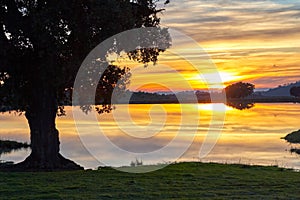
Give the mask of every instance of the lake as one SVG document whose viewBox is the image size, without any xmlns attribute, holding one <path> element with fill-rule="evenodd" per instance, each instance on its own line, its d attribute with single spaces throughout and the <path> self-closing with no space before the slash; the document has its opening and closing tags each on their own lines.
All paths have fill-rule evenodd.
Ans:
<svg viewBox="0 0 300 200">
<path fill-rule="evenodd" d="M 300 169 L 300 157 L 296 154 L 292 154 L 288 151 L 292 146 L 280 138 L 293 131 L 300 129 L 299 121 L 300 113 L 300 104 L 284 103 L 261 104 L 257 103 L 252 109 L 239 110 L 219 104 L 170 104 L 154 105 L 142 104 L 116 105 L 116 109 L 112 113 L 98 115 L 94 113 L 84 114 L 77 108 L 73 109 L 74 118 L 71 107 L 66 108 L 67 116 L 58 118 L 56 127 L 60 130 L 61 153 L 68 158 L 87 168 L 95 168 L 100 165 L 122 166 L 130 165 L 131 161 L 142 160 L 144 164 L 150 164 L 165 163 L 175 161 L 195 161 L 229 163 L 257 164 L 262 165 L 277 165 L 290 168 Z M 6 113 L 0 115 L 0 139 L 6 139 L 29 143 L 29 130 L 25 117 Z M 31 150 L 21 150 L 1 155 L 0 160 L 7 160 L 17 162 L 21 161 L 29 154 Z"/>
</svg>

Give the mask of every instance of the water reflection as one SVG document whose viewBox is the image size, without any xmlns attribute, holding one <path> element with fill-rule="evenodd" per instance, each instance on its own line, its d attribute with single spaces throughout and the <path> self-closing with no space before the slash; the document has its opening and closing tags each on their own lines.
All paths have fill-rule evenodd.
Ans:
<svg viewBox="0 0 300 200">
<path fill-rule="evenodd" d="M 9 154 L 15 154 L 20 151 L 20 152 L 24 151 L 28 151 L 26 150 L 30 149 L 30 145 L 29 145 L 26 143 L 20 143 L 13 141 L 4 141 L 0 140 L 0 165 L 7 164 L 13 164 L 13 161 L 4 159 L 3 161 L 1 158 L 4 155 L 12 156 Z"/>
<path fill-rule="evenodd" d="M 300 154 L 300 148 L 291 148 L 290 151 L 292 153 Z"/>
<path fill-rule="evenodd" d="M 288 134 L 284 137 L 281 139 L 283 139 L 290 143 L 291 144 L 295 145 L 296 146 L 292 146 L 289 151 L 292 153 L 300 154 L 300 130 L 296 130 L 298 131 L 294 131 Z"/>
<path fill-rule="evenodd" d="M 300 160 L 298 156 L 285 151 L 291 148 L 288 143 L 280 139 L 285 133 L 289 133 L 298 128 L 300 114 L 299 111 L 300 105 L 284 103 L 266 104 L 258 103 L 250 109 L 239 110 L 226 107 L 226 117 L 225 124 L 222 130 L 222 134 L 217 144 L 209 154 L 201 160 L 207 162 L 211 161 L 215 162 L 232 163 L 258 164 L 271 165 L 277 164 L 284 167 L 291 167 L 300 168 Z M 111 142 L 122 148 L 132 151 L 139 152 L 151 151 L 167 144 L 171 139 L 175 137 L 179 129 L 182 129 L 182 140 L 194 137 L 192 145 L 179 160 L 199 160 L 199 150 L 208 131 L 212 118 L 212 108 L 219 107 L 208 104 L 186 104 L 186 108 L 193 109 L 197 109 L 199 113 L 196 118 L 198 125 L 189 120 L 185 125 L 180 126 L 181 121 L 180 106 L 176 104 L 167 104 L 163 105 L 162 109 L 151 109 L 153 105 L 130 105 L 129 109 L 133 122 L 141 126 L 145 126 L 144 130 L 134 134 L 140 134 L 144 136 L 149 136 L 147 125 L 153 121 L 151 118 L 163 119 L 163 111 L 168 111 L 164 125 L 159 124 L 159 120 L 153 120 L 158 125 L 151 126 L 151 130 L 158 126 L 163 128 L 152 138 L 151 143 L 140 143 L 128 142 L 129 135 L 123 132 L 115 121 L 112 113 L 100 115 L 96 123 L 88 120 L 83 120 L 79 122 L 87 131 L 91 142 L 97 141 L 101 130 Z M 61 146 L 61 151 L 63 155 L 75 161 L 86 168 L 95 168 L 102 164 L 90 154 L 82 143 L 76 129 L 70 108 L 66 108 L 67 116 L 58 118 L 57 126 L 60 132 Z M 22 117 L 5 114 L 0 116 L 0 139 L 6 139 L 29 142 L 29 132 L 26 118 Z M 114 152 L 109 149 L 105 146 L 95 145 L 94 149 L 101 159 L 109 159 L 114 166 L 128 165 L 137 158 L 139 160 L 143 160 L 145 164 L 151 164 L 167 162 L 171 159 L 168 153 L 162 155 L 163 159 L 152 157 L 145 163 L 143 156 L 138 155 L 128 159 L 124 159 Z M 20 151 L 2 155 L 1 160 L 11 160 L 17 162 L 23 160 L 31 151 Z M 117 105 L 116 112 L 121 112 L 126 108 L 122 105 Z M 185 143 L 185 141 L 178 141 L 175 145 L 173 150 L 176 151 L 176 146 L 179 147 Z M 122 121 L 124 127 L 129 126 L 125 118 Z M 196 128 L 196 135 L 191 131 Z M 218 121 L 214 123 L 222 123 Z"/>
<path fill-rule="evenodd" d="M 29 146 L 27 147 L 14 147 L 10 148 L 2 147 L 0 145 L 0 159 L 2 155 L 12 153 L 10 152 L 16 151 L 14 152 L 24 150 L 29 148 Z"/>
<path fill-rule="evenodd" d="M 254 107 L 255 104 L 253 102 L 239 101 L 227 101 L 226 105 L 227 105 L 234 108 L 240 110 L 249 109 L 253 107 Z"/>
</svg>

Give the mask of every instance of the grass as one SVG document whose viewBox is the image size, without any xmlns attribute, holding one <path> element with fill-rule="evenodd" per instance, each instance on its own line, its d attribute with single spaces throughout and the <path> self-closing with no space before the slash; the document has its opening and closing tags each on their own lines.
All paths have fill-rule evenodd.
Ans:
<svg viewBox="0 0 300 200">
<path fill-rule="evenodd" d="M 141 174 L 134 174 L 122 172 L 107 167 L 94 171 L 90 170 L 84 171 L 32 173 L 26 172 L 22 173 L 10 172 L 8 173 L 0 172 L 1 179 L 0 186 L 0 199 L 107 199 L 300 199 L 300 193 L 299 189 L 300 181 L 300 173 L 290 170 L 273 167 L 267 167 L 240 165 L 236 164 L 230 165 L 191 162 L 189 163 L 180 163 L 170 165 L 160 170 L 149 173 Z"/>
</svg>

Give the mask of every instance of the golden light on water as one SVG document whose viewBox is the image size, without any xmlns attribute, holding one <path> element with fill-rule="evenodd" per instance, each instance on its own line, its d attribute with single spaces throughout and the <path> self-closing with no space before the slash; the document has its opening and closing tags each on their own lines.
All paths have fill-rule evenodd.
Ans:
<svg viewBox="0 0 300 200">
<path fill-rule="evenodd" d="M 197 109 L 201 111 L 212 112 L 216 111 L 223 112 L 234 110 L 233 108 L 223 104 L 224 103 L 219 103 L 217 104 L 198 104 L 194 105 L 195 109 Z"/>
<path fill-rule="evenodd" d="M 248 110 L 237 110 L 230 107 L 219 104 L 214 105 L 210 104 L 165 104 L 160 106 L 144 105 L 132 105 L 128 108 L 132 119 L 124 119 L 121 125 L 128 127 L 128 120 L 133 120 L 133 122 L 140 126 L 146 126 L 151 123 L 153 128 L 145 128 L 141 131 L 136 133 L 147 137 L 147 131 L 158 131 L 158 133 L 152 137 L 155 140 L 145 146 L 136 141 L 136 143 L 130 143 L 129 136 L 124 134 L 114 119 L 112 113 L 100 115 L 97 115 L 99 121 L 94 122 L 85 120 L 79 122 L 87 128 L 91 141 L 96 140 L 99 136 L 99 126 L 111 141 L 116 143 L 123 148 L 135 148 L 136 150 L 148 148 L 153 150 L 167 144 L 178 133 L 178 129 L 183 129 L 182 133 L 184 138 L 195 137 L 191 130 L 197 127 L 197 132 L 195 140 L 192 146 L 186 153 L 183 159 L 187 160 L 191 160 L 198 155 L 200 146 L 207 134 L 212 118 L 212 111 L 226 111 L 226 116 L 223 129 L 222 134 L 213 150 L 205 160 L 222 162 L 226 160 L 229 162 L 239 162 L 239 160 L 251 159 L 251 163 L 256 164 L 267 164 L 271 163 L 275 160 L 282 160 L 285 164 L 293 166 L 298 165 L 300 159 L 285 150 L 290 147 L 284 140 L 279 139 L 290 132 L 298 129 L 299 109 L 299 104 L 257 104 L 252 108 Z M 67 116 L 58 118 L 57 122 L 57 126 L 60 132 L 61 146 L 62 153 L 67 157 L 87 167 L 96 167 L 99 163 L 94 161 L 82 145 L 69 107 L 67 107 Z M 24 116 L 19 117 L 14 115 L 5 114 L 0 116 L 0 138 L 29 142 L 29 129 L 26 120 Z M 105 146 L 95 146 L 103 156 L 120 161 L 123 160 L 110 151 L 106 151 Z M 21 161 L 29 152 L 25 154 L 2 155 L 1 159 Z M 199 110 L 199 114 L 196 118 L 199 122 L 198 126 L 191 122 L 194 117 L 188 113 Z M 187 120 L 182 124 L 182 117 L 181 110 L 182 106 L 187 112 Z M 121 112 L 125 110 L 126 105 L 118 105 L 115 112 Z M 161 160 L 153 160 L 153 163 L 161 162 Z M 130 160 L 126 160 L 124 164 L 129 164 Z M 166 117 L 165 123 L 162 116 Z M 160 126 L 162 122 L 164 126 Z M 116 160 L 116 165 L 119 164 Z M 179 146 L 183 144 L 178 143 Z"/>
</svg>

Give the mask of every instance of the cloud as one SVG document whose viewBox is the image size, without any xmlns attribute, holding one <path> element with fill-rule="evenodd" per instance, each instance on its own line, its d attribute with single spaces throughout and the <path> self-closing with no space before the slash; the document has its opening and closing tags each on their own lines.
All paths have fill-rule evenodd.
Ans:
<svg viewBox="0 0 300 200">
<path fill-rule="evenodd" d="M 265 85 L 274 86 L 280 82 L 284 83 L 296 80 L 300 75 L 299 65 L 300 61 L 300 37 L 299 33 L 300 27 L 300 2 L 295 0 L 282 1 L 282 0 L 219 0 L 173 0 L 166 8 L 166 10 L 162 17 L 162 24 L 178 29 L 194 39 L 202 46 L 211 57 L 213 61 L 221 71 L 236 72 L 240 75 L 243 75 L 245 79 L 251 80 L 260 79 L 269 80 L 269 84 L 265 81 Z M 184 66 L 176 68 L 183 72 L 187 71 Z M 197 55 L 191 51 L 191 55 L 197 60 Z M 263 87 L 262 81 L 255 81 Z M 277 80 L 273 82 L 275 76 Z"/>
<path fill-rule="evenodd" d="M 171 27 L 175 27 L 181 29 L 187 33 L 192 35 L 197 41 L 203 41 L 227 39 L 245 38 L 263 36 L 281 37 L 291 34 L 296 34 L 300 27 L 299 23 L 300 9 L 299 11 L 300 4 L 297 5 L 281 4 L 271 1 L 198 1 L 194 0 L 190 1 L 185 0 L 183 1 L 173 1 L 170 8 L 167 8 L 167 10 L 163 17 L 162 22 Z"/>
</svg>

